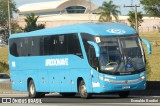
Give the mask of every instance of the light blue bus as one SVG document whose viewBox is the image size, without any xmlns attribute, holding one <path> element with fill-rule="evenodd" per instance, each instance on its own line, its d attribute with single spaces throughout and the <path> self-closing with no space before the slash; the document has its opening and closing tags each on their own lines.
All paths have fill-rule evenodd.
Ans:
<svg viewBox="0 0 160 106">
<path fill-rule="evenodd" d="M 14 34 L 10 36 L 9 41 L 9 63 L 12 86 L 12 89 L 27 92 L 29 93 L 29 97 L 43 97 L 46 93 L 53 92 L 58 92 L 64 96 L 74 96 L 77 92 L 83 98 L 89 98 L 92 94 L 105 93 L 117 93 L 121 97 L 128 97 L 130 91 L 137 90 L 144 90 L 146 87 L 146 78 L 145 61 L 145 57 L 144 53 L 138 33 L 132 28 L 124 24 L 120 23 L 84 23 L 82 24 L 78 24 L 45 29 L 26 33 Z M 145 40 L 149 51 L 147 52 L 151 53 L 151 47 L 148 41 Z"/>
</svg>

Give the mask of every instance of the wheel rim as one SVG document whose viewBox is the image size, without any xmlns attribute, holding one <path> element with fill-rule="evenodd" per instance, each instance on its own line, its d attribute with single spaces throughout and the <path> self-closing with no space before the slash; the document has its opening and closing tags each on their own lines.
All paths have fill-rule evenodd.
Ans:
<svg viewBox="0 0 160 106">
<path fill-rule="evenodd" d="M 82 96 L 86 96 L 87 92 L 86 91 L 86 86 L 84 85 L 82 85 L 80 91 Z"/>
<path fill-rule="evenodd" d="M 35 85 L 31 84 L 30 89 L 30 93 L 33 95 L 35 91 L 34 86 Z"/>
</svg>

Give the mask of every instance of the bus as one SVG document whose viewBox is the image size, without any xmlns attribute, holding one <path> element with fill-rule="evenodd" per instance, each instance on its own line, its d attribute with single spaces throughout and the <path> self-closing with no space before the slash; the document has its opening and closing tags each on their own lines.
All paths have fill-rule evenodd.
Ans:
<svg viewBox="0 0 160 106">
<path fill-rule="evenodd" d="M 40 97 L 44 97 L 46 93 L 54 92 L 58 92 L 63 96 L 74 96 L 78 93 L 82 98 L 86 98 L 91 97 L 92 94 L 106 93 L 117 93 L 121 97 L 128 97 L 131 91 L 140 90 L 144 90 L 146 87 L 146 68 L 145 70 L 146 63 L 144 51 L 142 47 L 142 40 L 139 36 L 136 30 L 123 23 L 84 23 L 80 24 L 77 24 L 62 26 L 54 28 L 49 28 L 35 31 L 16 34 L 11 35 L 9 39 L 9 63 L 10 73 L 11 77 L 12 89 L 24 92 L 28 92 L 29 96 L 33 98 Z M 149 42 L 145 39 L 148 48 L 149 54 L 151 51 L 151 47 Z"/>
</svg>

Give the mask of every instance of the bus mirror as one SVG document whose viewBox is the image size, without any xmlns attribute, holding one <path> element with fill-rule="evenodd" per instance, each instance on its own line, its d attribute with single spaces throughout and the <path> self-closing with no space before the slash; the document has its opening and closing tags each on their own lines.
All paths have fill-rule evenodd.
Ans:
<svg viewBox="0 0 160 106">
<path fill-rule="evenodd" d="M 88 43 L 94 47 L 95 51 L 96 57 L 100 57 L 100 49 L 97 43 L 96 43 L 92 41 L 88 41 Z"/>
<path fill-rule="evenodd" d="M 145 43 L 147 46 L 148 54 L 151 54 L 152 49 L 151 45 L 149 41 L 143 38 L 140 40 Z"/>
</svg>

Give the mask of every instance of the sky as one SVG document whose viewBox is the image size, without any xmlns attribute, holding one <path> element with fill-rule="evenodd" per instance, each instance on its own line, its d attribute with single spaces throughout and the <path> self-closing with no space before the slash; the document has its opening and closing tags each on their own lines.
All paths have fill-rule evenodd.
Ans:
<svg viewBox="0 0 160 106">
<path fill-rule="evenodd" d="M 142 4 L 141 6 L 139 0 L 112 0 L 114 4 L 120 6 L 120 10 L 122 15 L 124 15 L 128 14 L 129 11 L 133 11 L 132 10 L 131 8 L 124 8 L 124 5 L 131 5 L 131 2 L 133 5 L 137 4 L 135 5 L 140 5 L 139 9 L 138 7 L 137 10 L 138 11 L 142 11 L 143 13 L 143 9 Z M 22 5 L 30 3 L 42 2 L 51 1 L 55 1 L 53 0 L 14 0 L 17 6 L 18 7 Z M 109 0 L 90 0 L 98 6 L 101 6 L 104 1 L 111 1 Z"/>
</svg>

